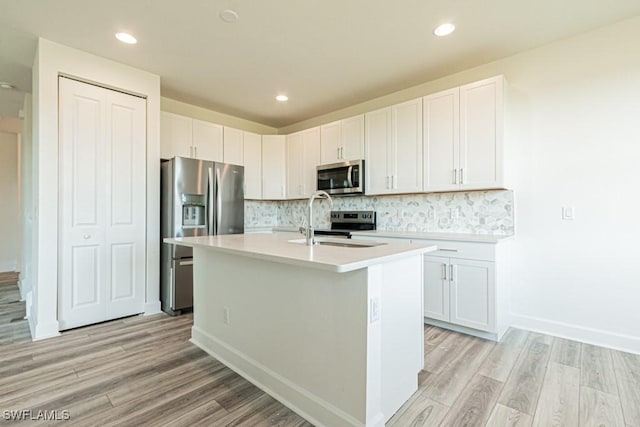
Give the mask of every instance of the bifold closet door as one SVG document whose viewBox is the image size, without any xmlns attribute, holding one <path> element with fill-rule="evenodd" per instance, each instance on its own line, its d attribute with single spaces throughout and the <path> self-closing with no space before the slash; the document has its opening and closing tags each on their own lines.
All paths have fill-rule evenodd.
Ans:
<svg viewBox="0 0 640 427">
<path fill-rule="evenodd" d="M 59 83 L 59 241 L 58 316 L 61 330 L 85 325 L 143 312 L 145 299 L 146 173 L 146 101 L 141 98 L 61 77 Z"/>
</svg>

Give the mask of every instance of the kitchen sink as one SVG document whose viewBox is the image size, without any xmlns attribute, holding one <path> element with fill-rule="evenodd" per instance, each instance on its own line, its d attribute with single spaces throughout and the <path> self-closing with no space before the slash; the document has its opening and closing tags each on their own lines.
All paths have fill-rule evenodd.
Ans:
<svg viewBox="0 0 640 427">
<path fill-rule="evenodd" d="M 315 245 L 332 246 L 350 248 L 361 248 L 372 247 L 384 245 L 388 243 L 363 240 L 343 239 L 333 239 L 315 238 Z M 290 243 L 302 244 L 306 244 L 306 239 L 295 239 L 287 241 Z"/>
</svg>

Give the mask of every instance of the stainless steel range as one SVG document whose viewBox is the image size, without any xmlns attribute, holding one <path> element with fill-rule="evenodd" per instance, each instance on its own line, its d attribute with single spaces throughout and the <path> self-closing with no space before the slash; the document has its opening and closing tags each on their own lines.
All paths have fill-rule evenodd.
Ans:
<svg viewBox="0 0 640 427">
<path fill-rule="evenodd" d="M 376 211 L 331 211 L 330 217 L 331 225 L 331 229 L 315 229 L 315 235 L 326 235 L 351 238 L 351 233 L 355 231 L 376 230 Z"/>
</svg>

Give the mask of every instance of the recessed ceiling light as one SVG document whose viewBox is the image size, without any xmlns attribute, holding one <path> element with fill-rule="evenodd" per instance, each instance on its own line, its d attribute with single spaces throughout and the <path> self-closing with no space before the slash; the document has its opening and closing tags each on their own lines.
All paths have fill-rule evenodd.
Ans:
<svg viewBox="0 0 640 427">
<path fill-rule="evenodd" d="M 450 34 L 455 31 L 455 27 L 453 24 L 449 23 L 445 23 L 441 25 L 440 25 L 434 29 L 434 34 L 439 37 L 446 36 Z"/>
<path fill-rule="evenodd" d="M 120 41 L 127 44 L 135 44 L 137 43 L 137 39 L 132 35 L 128 33 L 124 32 L 120 32 L 115 34 L 115 37 Z"/>
<path fill-rule="evenodd" d="M 5 89 L 14 89 L 15 87 L 15 86 L 7 82 L 0 82 L 0 88 Z"/>
<path fill-rule="evenodd" d="M 288 96 L 284 95 L 278 95 L 274 98 L 278 101 L 284 102 L 288 100 Z"/>
<path fill-rule="evenodd" d="M 239 16 L 237 12 L 233 10 L 229 9 L 225 10 L 223 10 L 219 15 L 221 20 L 227 23 L 233 23 L 238 20 Z"/>
</svg>

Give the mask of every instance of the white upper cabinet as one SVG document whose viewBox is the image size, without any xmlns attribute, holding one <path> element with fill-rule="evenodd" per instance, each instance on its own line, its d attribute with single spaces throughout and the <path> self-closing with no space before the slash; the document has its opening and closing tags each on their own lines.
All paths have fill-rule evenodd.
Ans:
<svg viewBox="0 0 640 427">
<path fill-rule="evenodd" d="M 320 128 L 316 127 L 307 130 L 288 135 L 286 139 L 287 143 L 287 197 L 291 199 L 302 198 L 306 198 L 316 190 L 316 168 L 320 163 Z"/>
<path fill-rule="evenodd" d="M 320 153 L 320 127 L 316 127 L 303 132 L 304 154 L 304 158 L 303 165 L 304 169 L 303 174 L 303 196 L 307 197 L 317 190 L 317 166 L 321 164 Z"/>
<path fill-rule="evenodd" d="M 474 190 L 504 187 L 503 168 L 503 92 L 504 80 L 502 76 L 498 76 L 428 96 L 423 98 L 424 124 L 424 191 Z"/>
<path fill-rule="evenodd" d="M 281 200 L 285 199 L 286 193 L 285 189 L 286 181 L 286 137 L 283 135 L 264 135 L 262 138 L 262 198 L 268 200 Z"/>
<path fill-rule="evenodd" d="M 342 144 L 341 147 L 341 160 L 359 160 L 364 159 L 364 147 L 365 133 L 364 114 L 363 114 L 342 120 L 341 137 Z"/>
<path fill-rule="evenodd" d="M 243 166 L 244 162 L 243 135 L 243 131 L 225 126 L 224 127 L 224 163 L 233 164 Z"/>
<path fill-rule="evenodd" d="M 338 121 L 327 124 L 321 126 L 321 164 L 332 164 L 341 161 L 340 153 L 341 147 L 341 133 L 342 121 Z"/>
<path fill-rule="evenodd" d="M 161 132 L 160 136 L 161 144 L 161 158 L 165 159 L 169 159 L 177 156 L 182 157 L 189 157 L 206 160 L 215 161 L 223 161 L 223 127 L 219 125 L 167 112 L 161 112 Z"/>
<path fill-rule="evenodd" d="M 364 158 L 364 133 L 365 135 L 364 114 L 324 125 L 321 128 L 321 164 L 329 164 L 343 161 L 354 160 L 359 160 Z"/>
<path fill-rule="evenodd" d="M 304 152 L 303 137 L 301 132 L 286 135 L 286 166 L 287 198 L 300 198 L 304 195 L 303 182 L 303 170 Z"/>
<path fill-rule="evenodd" d="M 428 96 L 423 99 L 423 123 L 424 127 L 423 136 L 423 152 L 424 156 L 423 165 L 423 185 L 424 191 L 449 191 L 458 189 L 459 159 L 459 87 Z"/>
<path fill-rule="evenodd" d="M 417 99 L 365 114 L 366 133 L 365 145 L 366 161 L 365 167 L 366 183 L 365 190 L 366 194 L 386 194 L 420 192 L 422 187 L 422 99 Z"/>
<path fill-rule="evenodd" d="M 391 168 L 390 164 L 391 140 L 391 108 L 387 107 L 373 112 L 366 113 L 365 118 L 366 129 L 365 150 L 365 194 L 385 194 L 390 192 L 390 184 Z"/>
<path fill-rule="evenodd" d="M 199 159 L 219 162 L 223 161 L 223 127 L 213 123 L 193 119 L 192 134 L 193 135 L 192 144 L 193 157 Z"/>
<path fill-rule="evenodd" d="M 503 142 L 503 104 L 504 80 L 503 76 L 499 76 L 466 85 L 460 87 L 460 189 L 476 189 L 499 188 L 504 187 Z"/>
<path fill-rule="evenodd" d="M 243 156 L 245 172 L 245 199 L 262 199 L 262 138 L 260 135 L 248 132 L 244 132 L 243 137 Z"/>
<path fill-rule="evenodd" d="M 187 117 L 165 112 L 161 112 L 160 157 L 164 159 L 169 159 L 176 156 L 185 157 L 194 157 L 192 143 L 192 119 Z"/>
<path fill-rule="evenodd" d="M 409 193 L 422 191 L 422 126 L 422 98 L 392 106 L 392 157 L 394 172 L 391 183 L 393 193 Z"/>
</svg>

